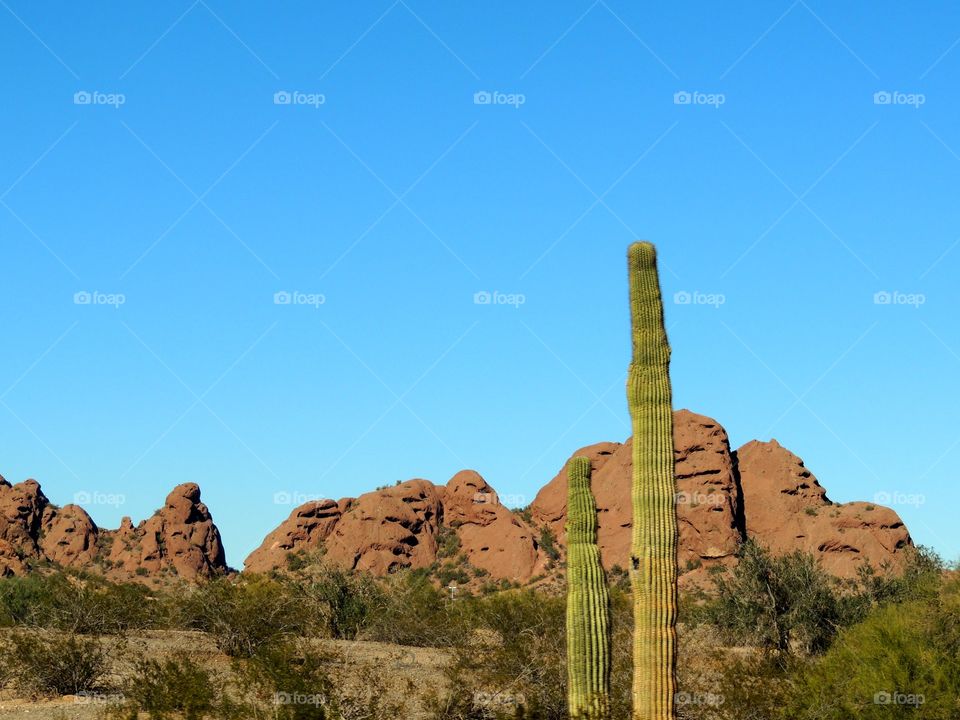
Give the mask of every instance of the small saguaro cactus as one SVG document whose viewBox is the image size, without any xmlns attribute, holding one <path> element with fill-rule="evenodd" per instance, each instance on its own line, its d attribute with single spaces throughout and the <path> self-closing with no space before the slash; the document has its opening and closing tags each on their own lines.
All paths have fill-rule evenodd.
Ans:
<svg viewBox="0 0 960 720">
<path fill-rule="evenodd" d="M 568 710 L 571 720 L 608 720 L 610 713 L 609 691 L 610 673 L 609 594 L 597 544 L 597 510 L 590 486 L 591 462 L 588 457 L 578 456 L 570 460 L 567 467 L 568 485 L 567 526 L 567 615 Z"/>
<path fill-rule="evenodd" d="M 672 401 L 669 374 L 670 351 L 663 322 L 663 310 L 654 245 L 645 242 L 631 244 L 628 251 L 632 337 L 632 355 L 627 382 L 627 398 L 632 421 L 633 441 L 631 577 L 634 609 L 634 639 L 633 720 L 671 720 L 675 719 L 677 582 L 677 526 L 675 502 Z"/>
</svg>

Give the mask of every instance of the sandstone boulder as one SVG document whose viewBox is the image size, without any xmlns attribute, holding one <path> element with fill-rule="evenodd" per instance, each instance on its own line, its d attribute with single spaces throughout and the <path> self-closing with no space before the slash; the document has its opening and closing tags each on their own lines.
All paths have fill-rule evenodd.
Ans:
<svg viewBox="0 0 960 720">
<path fill-rule="evenodd" d="M 913 543 L 903 522 L 893 509 L 861 502 L 837 504 L 830 501 L 825 490 L 799 457 L 780 445 L 775 439 L 768 442 L 750 441 L 736 452 L 744 503 L 746 535 L 777 553 L 786 553 L 797 549 L 811 553 L 819 558 L 824 568 L 839 577 L 855 577 L 860 565 L 868 563 L 878 570 L 884 566 L 899 567 L 905 556 L 903 550 Z"/>
</svg>

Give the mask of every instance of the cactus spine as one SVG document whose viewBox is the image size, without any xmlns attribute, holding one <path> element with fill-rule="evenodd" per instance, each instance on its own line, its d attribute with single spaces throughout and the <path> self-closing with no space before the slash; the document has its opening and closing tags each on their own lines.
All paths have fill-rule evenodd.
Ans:
<svg viewBox="0 0 960 720">
<path fill-rule="evenodd" d="M 571 459 L 567 465 L 568 487 L 567 524 L 567 617 L 568 706 L 570 718 L 574 720 L 606 720 L 610 717 L 609 700 L 610 653 L 609 624 L 609 597 L 596 539 L 597 525 L 597 512 L 590 486 L 591 464 L 590 458 L 579 456 Z"/>
<path fill-rule="evenodd" d="M 634 643 L 633 720 L 674 720 L 677 593 L 677 531 L 672 428 L 673 424 L 669 367 L 670 352 L 663 321 L 663 310 L 654 245 L 644 242 L 631 244 L 628 253 L 632 334 L 632 356 L 627 383 L 627 397 L 632 420 L 633 442 L 631 575 L 634 609 Z"/>
</svg>

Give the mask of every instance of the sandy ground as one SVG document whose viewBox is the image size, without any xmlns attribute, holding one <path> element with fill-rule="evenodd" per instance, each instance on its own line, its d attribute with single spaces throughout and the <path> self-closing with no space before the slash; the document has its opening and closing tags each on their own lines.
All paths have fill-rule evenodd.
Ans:
<svg viewBox="0 0 960 720">
<path fill-rule="evenodd" d="M 381 643 L 319 640 L 319 646 L 336 651 L 346 669 L 345 675 L 362 683 L 365 676 L 374 673 L 383 680 L 390 695 L 410 703 L 413 699 L 410 687 L 441 690 L 446 682 L 442 672 L 448 657 L 444 651 L 430 648 L 412 648 Z M 218 651 L 211 639 L 202 633 L 182 631 L 155 631 L 129 635 L 125 641 L 130 654 L 139 654 L 158 659 L 175 654 L 185 653 L 220 678 L 228 679 L 232 676 L 230 659 Z M 68 696 L 42 700 L 31 700 L 14 697 L 7 693 L 0 694 L 0 720 L 48 719 L 53 720 L 101 720 L 104 713 L 104 704 L 117 697 L 106 688 L 102 694 L 89 697 Z M 111 673 L 110 684 L 119 684 L 129 668 L 119 664 Z M 409 707 L 410 720 L 427 720 L 419 706 Z M 107 643 L 115 642 L 115 638 L 104 638 Z"/>
</svg>

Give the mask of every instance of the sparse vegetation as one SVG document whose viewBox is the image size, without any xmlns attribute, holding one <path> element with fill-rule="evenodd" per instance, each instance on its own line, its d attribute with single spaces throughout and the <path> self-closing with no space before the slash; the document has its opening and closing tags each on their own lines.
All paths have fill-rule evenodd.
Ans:
<svg viewBox="0 0 960 720">
<path fill-rule="evenodd" d="M 413 716 L 399 705 L 413 700 L 435 720 L 567 719 L 565 603 L 561 585 L 542 590 L 510 588 L 511 583 L 483 577 L 484 591 L 449 593 L 426 568 L 375 579 L 362 574 L 314 567 L 315 572 L 217 579 L 190 591 L 183 587 L 149 590 L 61 573 L 0 580 L 0 681 L 9 694 L 29 698 L 79 693 L 124 699 L 103 709 L 115 720 L 316 718 L 334 720 Z M 736 569 L 714 571 L 718 592 L 684 595 L 680 612 L 678 678 L 679 720 L 837 720 L 849 718 L 911 717 L 954 720 L 960 681 L 960 580 L 946 580 L 942 561 L 923 547 L 911 552 L 900 576 L 864 567 L 855 581 L 838 582 L 801 553 L 776 557 L 748 543 Z M 613 568 L 610 575 L 611 717 L 630 717 L 633 619 L 626 570 Z M 374 673 L 351 664 L 349 640 L 383 642 L 409 648 Z M 384 684 L 411 670 L 413 650 L 449 660 L 443 678 L 410 687 Z M 209 636 L 202 652 L 191 650 L 198 635 L 183 635 L 175 653 L 144 655 L 143 630 L 201 630 Z M 882 692 L 924 695 L 923 706 L 876 706 L 872 695 Z M 317 701 L 275 704 L 276 692 Z M 233 657 L 213 656 L 215 646 Z"/>
</svg>

